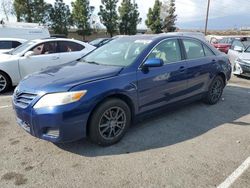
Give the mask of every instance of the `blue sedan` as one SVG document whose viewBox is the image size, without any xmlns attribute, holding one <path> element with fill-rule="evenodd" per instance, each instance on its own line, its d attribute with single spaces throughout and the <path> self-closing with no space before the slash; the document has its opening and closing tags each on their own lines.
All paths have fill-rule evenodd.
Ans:
<svg viewBox="0 0 250 188">
<path fill-rule="evenodd" d="M 18 124 L 33 136 L 56 143 L 73 141 L 88 136 L 93 142 L 104 146 L 116 143 L 123 137 L 131 123 L 132 119 L 143 113 L 165 106 L 190 99 L 198 100 L 202 99 L 208 104 L 216 104 L 221 98 L 223 90 L 231 76 L 231 66 L 227 57 L 206 43 L 195 38 L 184 36 L 173 36 L 165 35 L 143 35 L 118 38 L 99 48 L 77 61 L 65 64 L 61 66 L 52 67 L 41 72 L 30 75 L 20 82 L 13 95 L 13 106 L 15 110 Z"/>
</svg>

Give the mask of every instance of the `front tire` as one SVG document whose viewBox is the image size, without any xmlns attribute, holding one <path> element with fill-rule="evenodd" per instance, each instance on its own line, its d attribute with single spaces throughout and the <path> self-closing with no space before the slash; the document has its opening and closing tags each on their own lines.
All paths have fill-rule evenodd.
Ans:
<svg viewBox="0 0 250 188">
<path fill-rule="evenodd" d="M 220 76 L 216 76 L 212 82 L 209 88 L 209 90 L 204 99 L 204 102 L 208 104 L 213 105 L 217 103 L 221 98 L 223 91 L 225 85 L 224 82 L 223 78 Z"/>
<path fill-rule="evenodd" d="M 106 146 L 114 144 L 121 140 L 121 139 L 125 134 L 131 122 L 131 111 L 128 105 L 123 101 L 119 99 L 110 99 L 105 101 L 99 106 L 94 111 L 91 117 L 89 125 L 89 136 L 91 141 L 99 145 Z"/>
<path fill-rule="evenodd" d="M 9 89 L 11 85 L 11 81 L 6 73 L 5 73 L 1 71 L 0 72 L 0 93 L 4 93 L 5 92 L 9 90 L 7 89 Z"/>
</svg>

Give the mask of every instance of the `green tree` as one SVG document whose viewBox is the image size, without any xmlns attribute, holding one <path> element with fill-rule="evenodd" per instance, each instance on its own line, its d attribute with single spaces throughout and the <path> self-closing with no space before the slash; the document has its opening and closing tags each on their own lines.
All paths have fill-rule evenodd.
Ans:
<svg viewBox="0 0 250 188">
<path fill-rule="evenodd" d="M 164 20 L 164 23 L 163 28 L 165 32 L 174 32 L 176 29 L 175 23 L 177 19 L 177 15 L 175 13 L 176 8 L 175 5 L 175 0 L 169 0 L 168 10 L 167 12 L 168 14 Z"/>
<path fill-rule="evenodd" d="M 120 15 L 119 19 L 120 21 L 119 26 L 120 34 L 133 35 L 137 33 L 137 26 L 141 21 L 140 15 L 138 11 L 138 6 L 137 4 L 133 4 L 132 5 L 131 0 L 123 0 L 120 7 L 118 9 Z"/>
<path fill-rule="evenodd" d="M 147 15 L 147 21 L 146 19 L 145 23 L 149 29 L 150 28 L 154 33 L 162 33 L 162 28 L 161 11 L 161 7 L 162 3 L 158 0 L 155 0 L 155 3 L 153 9 L 151 8 L 150 7 Z"/>
<path fill-rule="evenodd" d="M 1 0 L 0 7 L 0 12 L 4 13 L 3 14 L 3 15 L 8 22 L 9 20 L 9 16 L 13 15 L 14 13 L 13 0 Z"/>
<path fill-rule="evenodd" d="M 78 34 L 82 36 L 83 38 L 83 40 L 85 40 L 85 36 L 91 34 L 90 20 L 91 12 L 89 4 L 89 0 L 77 0 L 74 2 L 72 2 L 73 11 L 72 12 L 72 17 L 74 25 L 78 28 Z"/>
<path fill-rule="evenodd" d="M 70 11 L 69 6 L 64 3 L 63 0 L 56 0 L 54 4 L 54 8 L 53 6 L 51 10 L 49 17 L 50 15 L 51 28 L 54 30 L 55 34 L 63 34 L 67 35 L 68 33 L 68 29 L 72 24 L 71 15 Z"/>
<path fill-rule="evenodd" d="M 17 19 L 18 22 L 22 21 L 26 22 L 45 23 L 48 21 L 49 17 L 48 18 L 49 13 L 51 10 L 52 5 L 47 3 L 43 0 L 14 0 L 14 9 Z"/>
<path fill-rule="evenodd" d="M 119 0 L 101 0 L 102 5 L 100 7 L 100 12 L 98 14 L 100 18 L 102 24 L 106 27 L 107 31 L 110 35 L 112 37 L 114 36 L 112 35 L 116 32 L 118 24 L 118 15 L 116 9 L 118 1 Z"/>
</svg>

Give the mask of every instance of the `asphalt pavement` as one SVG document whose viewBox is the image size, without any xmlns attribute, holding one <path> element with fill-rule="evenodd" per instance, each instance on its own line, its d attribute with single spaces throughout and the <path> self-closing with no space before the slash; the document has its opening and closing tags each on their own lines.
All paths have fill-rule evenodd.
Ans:
<svg viewBox="0 0 250 188">
<path fill-rule="evenodd" d="M 130 128 L 125 137 L 118 144 L 108 147 L 96 146 L 85 139 L 72 143 L 56 145 L 33 137 L 20 128 L 16 123 L 14 113 L 11 106 L 11 92 L 0 96 L 0 187 L 80 187 L 110 187 L 200 187 L 216 187 L 228 179 L 243 162 L 250 157 L 250 79 L 233 77 L 229 84 L 225 89 L 222 99 L 218 104 L 211 106 L 204 104 L 200 101 L 179 107 L 173 110 L 159 111 L 140 120 Z M 250 168 L 248 168 L 231 183 L 233 188 L 250 188 Z"/>
</svg>

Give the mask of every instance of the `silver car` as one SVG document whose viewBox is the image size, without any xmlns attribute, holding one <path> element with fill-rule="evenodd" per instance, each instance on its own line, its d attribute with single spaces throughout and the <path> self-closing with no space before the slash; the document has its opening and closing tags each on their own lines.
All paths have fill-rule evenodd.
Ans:
<svg viewBox="0 0 250 188">
<path fill-rule="evenodd" d="M 250 63 L 250 48 L 249 50 L 250 42 L 250 38 L 248 37 L 244 37 L 239 40 L 234 40 L 231 47 L 228 52 L 228 54 L 230 61 L 232 65 L 233 74 L 238 75 L 244 74 L 248 74 L 249 71 L 248 66 L 250 66 L 249 61 Z"/>
</svg>

